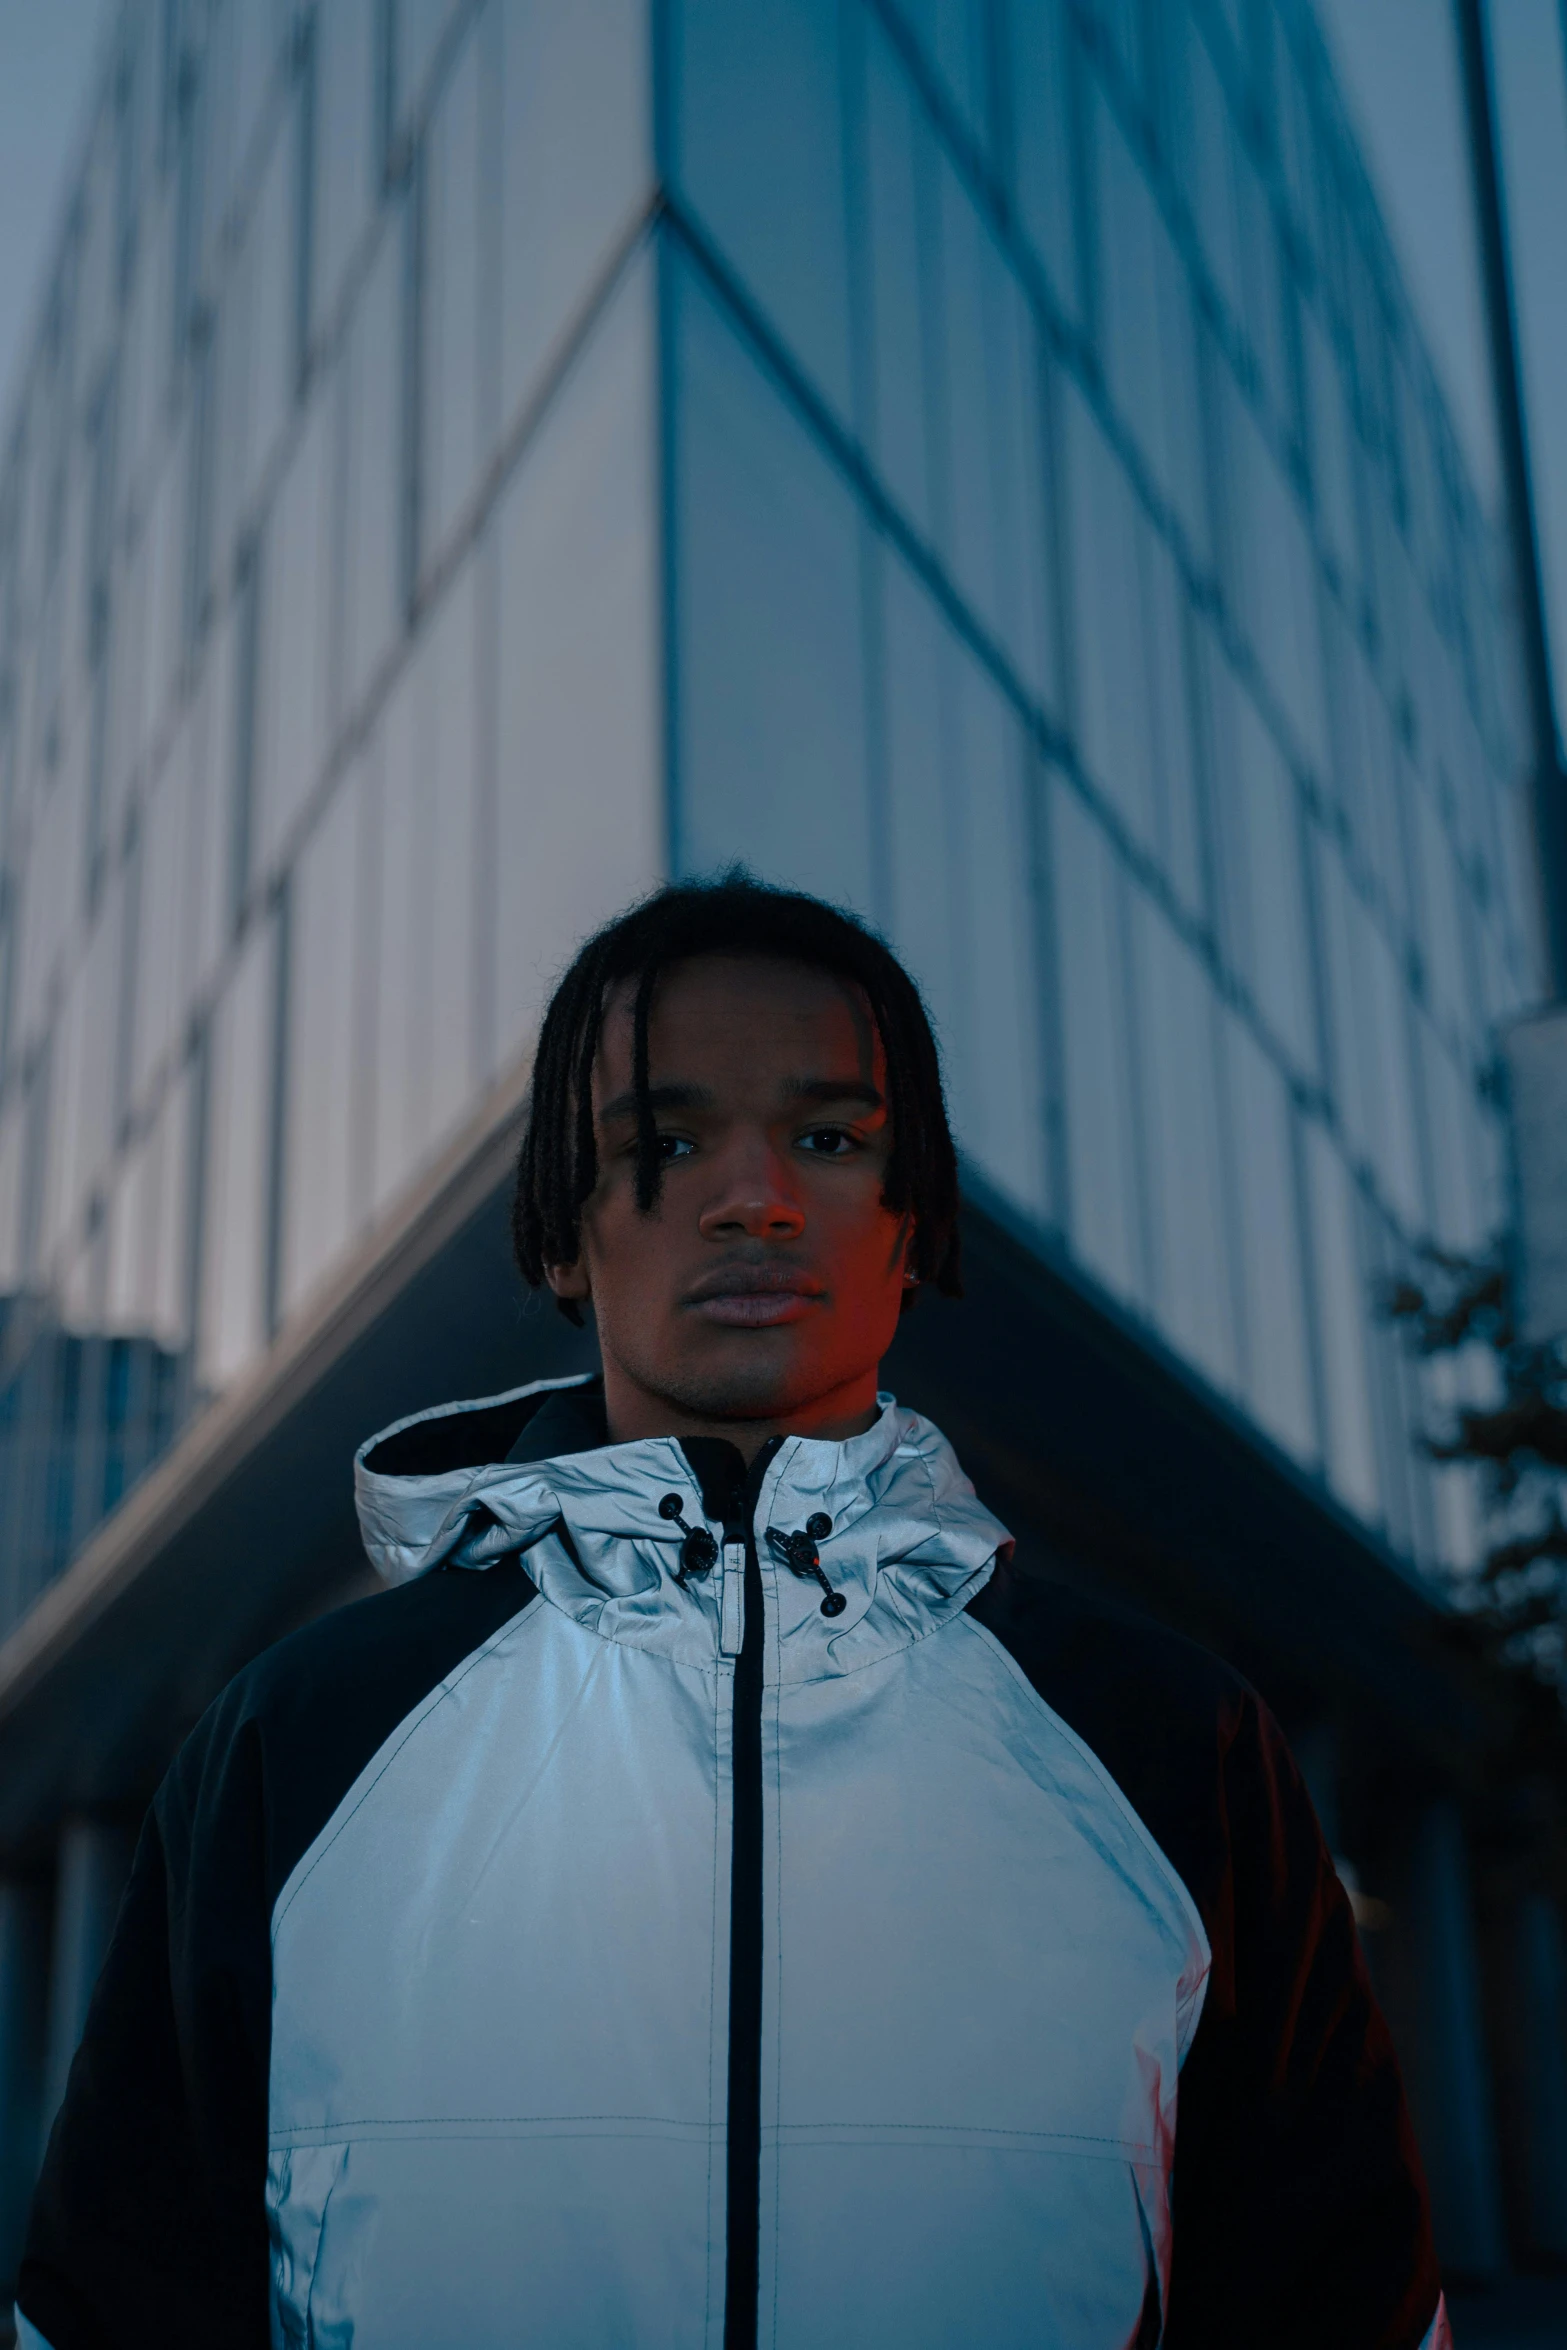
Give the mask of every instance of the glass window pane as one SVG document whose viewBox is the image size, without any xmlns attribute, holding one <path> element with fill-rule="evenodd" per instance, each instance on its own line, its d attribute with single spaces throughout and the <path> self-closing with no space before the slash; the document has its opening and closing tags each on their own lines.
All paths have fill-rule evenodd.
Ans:
<svg viewBox="0 0 1567 2350">
<path fill-rule="evenodd" d="M 1186 159 L 1193 176 L 1191 195 L 1204 261 L 1233 322 L 1244 319 L 1245 309 L 1233 148 L 1233 131 L 1227 99 L 1204 40 L 1196 30 L 1184 46 L 1191 125 Z"/>
<path fill-rule="evenodd" d="M 342 778 L 322 819 L 307 841 L 291 877 L 287 934 L 290 965 L 286 987 L 284 1158 L 279 1309 L 286 1319 L 337 1260 L 361 1219 L 366 1201 L 365 1135 L 369 1064 L 362 1037 L 362 941 L 366 934 L 361 898 L 368 853 L 359 769 Z"/>
<path fill-rule="evenodd" d="M 232 5 L 220 5 L 210 13 L 201 60 L 199 93 L 202 183 L 196 277 L 200 286 L 209 293 L 226 267 L 221 240 L 244 158 L 237 152 L 236 127 L 239 99 L 236 77 L 240 31 L 237 19 L 245 11 Z"/>
<path fill-rule="evenodd" d="M 1313 1120 L 1304 1126 L 1315 1278 L 1312 1286 L 1322 1362 L 1329 1480 L 1340 1499 L 1363 1519 L 1376 1521 L 1381 1505 L 1367 1342 L 1370 1294 L 1358 1247 L 1354 1188 L 1345 1165 L 1327 1135 Z"/>
<path fill-rule="evenodd" d="M 1332 1083 L 1337 1120 L 1355 1162 L 1370 1161 L 1378 1118 L 1374 1059 L 1368 1059 L 1364 1017 L 1365 983 L 1361 969 L 1363 922 L 1336 845 L 1313 826 L 1311 836 L 1316 853 L 1316 886 L 1332 1057 Z"/>
<path fill-rule="evenodd" d="M 333 523 L 336 511 L 332 401 L 325 393 L 312 406 L 269 514 L 261 558 L 260 683 L 257 699 L 251 823 L 255 872 L 273 871 L 288 832 L 320 774 L 327 745 Z"/>
<path fill-rule="evenodd" d="M 247 437 L 248 474 L 243 502 L 248 506 L 270 462 L 294 400 L 297 379 L 296 248 L 295 217 L 296 154 L 291 121 L 276 124 L 262 181 L 249 218 L 245 241 L 251 249 L 248 430 Z"/>
<path fill-rule="evenodd" d="M 974 142 L 983 150 L 990 142 L 991 54 L 988 0 L 900 0 L 901 12 L 919 44 L 927 64 Z"/>
<path fill-rule="evenodd" d="M 1201 351 L 1204 332 L 1195 305 L 1195 294 L 1187 264 L 1160 212 L 1152 214 L 1154 285 L 1159 324 L 1157 362 L 1162 389 L 1157 418 L 1157 476 L 1184 539 L 1188 559 L 1205 575 L 1213 572 L 1212 509 L 1202 412 Z"/>
<path fill-rule="evenodd" d="M 493 1040 L 500 1067 L 527 1049 L 550 988 L 583 936 L 662 877 L 666 829 L 657 625 L 659 589 L 651 414 L 654 374 L 653 268 L 645 261 L 617 294 L 503 491 L 496 520 L 499 578 L 498 765 L 493 874 L 503 878 L 495 904 Z"/>
<path fill-rule="evenodd" d="M 235 105 L 233 136 L 239 155 L 246 156 L 259 128 L 260 118 L 275 75 L 279 69 L 283 11 L 266 0 L 229 0 L 228 12 L 236 18 Z"/>
<path fill-rule="evenodd" d="M 1463 886 L 1449 834 L 1430 796 L 1429 787 L 1406 769 L 1407 802 L 1419 881 L 1422 959 L 1426 984 L 1438 1017 L 1456 1037 L 1470 1025 L 1461 895 Z"/>
<path fill-rule="evenodd" d="M 177 445 L 164 449 L 143 531 L 147 548 L 146 587 L 148 604 L 142 648 L 146 668 L 141 700 L 151 738 L 155 741 L 166 714 L 183 648 L 182 605 L 186 470 Z"/>
<path fill-rule="evenodd" d="M 1089 80 L 1088 148 L 1095 175 L 1099 328 L 1103 365 L 1112 399 L 1139 442 L 1145 461 L 1164 487 L 1162 416 L 1167 387 L 1158 352 L 1158 305 L 1156 287 L 1156 208 L 1149 182 L 1095 80 Z"/>
<path fill-rule="evenodd" d="M 1375 1072 L 1375 1164 L 1380 1190 L 1411 1235 L 1423 1229 L 1426 1210 L 1412 1083 L 1412 1010 L 1399 966 L 1380 929 L 1357 903 L 1351 910 L 1363 923 L 1361 966 L 1367 989 L 1357 1015 L 1366 1025 L 1367 1041 Z"/>
<path fill-rule="evenodd" d="M 131 1100 L 139 1103 L 146 1093 L 153 1073 L 171 1044 L 184 1005 L 180 1002 L 181 934 L 186 917 L 187 797 L 185 787 L 189 747 L 186 730 L 142 806 L 138 845 L 137 969 L 132 1001 Z"/>
<path fill-rule="evenodd" d="M 888 803 L 887 848 L 890 871 L 890 927 L 899 951 L 916 975 L 934 1022 L 946 1064 L 958 1045 L 952 1017 L 961 997 L 961 973 L 953 901 L 947 878 L 954 813 L 949 797 L 950 770 L 948 669 L 952 658 L 947 621 L 904 564 L 888 554 L 881 567 L 884 712 L 882 720 Z"/>
<path fill-rule="evenodd" d="M 481 62 L 488 52 L 471 30 L 438 94 L 422 157 L 424 217 L 420 242 L 421 434 L 419 504 L 421 571 L 436 563 L 453 527 L 474 491 L 492 425 L 481 360 L 496 297 L 489 279 L 489 223 L 480 199 L 481 174 L 486 160 L 481 135 Z"/>
<path fill-rule="evenodd" d="M 1039 1217 L 1047 1212 L 1044 1106 L 1039 1038 L 1031 811 L 1032 759 L 1015 713 L 964 647 L 950 639 L 945 682 L 950 699 L 946 889 L 953 906 L 959 993 L 943 1024 L 948 1038 L 947 1075 L 959 1145 L 1012 1200 Z"/>
<path fill-rule="evenodd" d="M 1274 699 L 1287 722 L 1297 757 L 1321 776 L 1329 766 L 1314 560 L 1296 498 L 1249 408 L 1222 367 L 1213 371 L 1222 416 L 1228 556 L 1227 590 L 1234 620 L 1250 639 Z"/>
<path fill-rule="evenodd" d="M 1220 657 L 1214 664 L 1222 732 L 1217 748 L 1220 768 L 1220 842 L 1230 917 L 1245 969 L 1265 1019 L 1300 1070 L 1314 1074 L 1317 1060 L 1302 882 L 1304 835 L 1298 788 L 1246 690 L 1237 683 Z"/>
<path fill-rule="evenodd" d="M 477 746 L 475 720 L 477 572 L 471 564 L 458 575 L 430 620 L 386 707 L 380 731 L 379 892 L 374 1195 L 378 1207 L 427 1162 L 472 1100 L 479 1084 Z"/>
<path fill-rule="evenodd" d="M 79 1238 L 81 1190 L 77 1129 L 80 1111 L 81 1072 L 85 1049 L 86 1004 L 80 967 L 60 1000 L 49 1037 L 47 1090 L 42 1113 L 46 1121 L 43 1143 L 43 1179 L 38 1193 L 35 1257 L 48 1279 L 57 1275 L 62 1258 Z"/>
<path fill-rule="evenodd" d="M 402 624 L 405 607 L 403 556 L 403 335 L 405 252 L 400 211 L 387 223 L 354 309 L 338 378 L 343 414 L 340 428 L 347 472 L 343 603 L 344 635 L 342 691 L 346 710 L 357 710 Z"/>
<path fill-rule="evenodd" d="M 1143 582 L 1150 696 L 1149 731 L 1157 773 L 1158 851 L 1166 875 L 1186 910 L 1201 919 L 1208 913 L 1206 846 L 1197 767 L 1185 588 L 1167 544 L 1151 530 L 1143 533 Z"/>
<path fill-rule="evenodd" d="M 393 19 L 393 74 L 397 120 L 402 126 L 419 107 L 424 96 L 437 49 L 453 8 L 454 0 L 388 0 Z"/>
<path fill-rule="evenodd" d="M 230 579 L 240 527 L 246 513 L 250 484 L 249 464 L 251 296 L 254 277 L 254 239 L 249 239 L 229 258 L 214 312 L 212 378 L 215 388 L 211 466 L 213 575 L 221 593 Z"/>
<path fill-rule="evenodd" d="M 1420 1041 L 1428 1127 L 1432 1141 L 1431 1168 L 1434 1236 L 1440 1245 L 1457 1254 L 1479 1254 L 1489 1238 L 1477 1184 L 1477 1158 L 1473 1130 L 1479 1121 L 1479 1107 L 1469 1081 L 1429 1022 L 1417 1013 L 1413 1022 Z"/>
<path fill-rule="evenodd" d="M 1136 967 L 1140 983 L 1139 1056 L 1147 1108 L 1145 1146 L 1154 1178 L 1148 1188 L 1154 1223 L 1155 1313 L 1170 1342 L 1216 1385 L 1228 1389 L 1235 1381 L 1235 1346 L 1226 1240 L 1230 1212 L 1221 1157 L 1216 1061 L 1215 1009 L 1209 980 L 1191 952 L 1139 889 L 1129 891 Z"/>
<path fill-rule="evenodd" d="M 91 1189 L 105 1174 L 122 1100 L 123 1075 L 119 1063 L 121 1024 L 117 1009 L 124 1003 L 125 955 L 125 870 L 123 866 L 109 879 L 72 990 L 79 1007 L 80 1029 L 73 1058 L 74 1104 L 65 1110 L 68 1154 L 62 1167 L 62 1185 L 73 1224 Z"/>
<path fill-rule="evenodd" d="M 1075 716 L 1081 758 L 1139 846 L 1152 856 L 1158 847 L 1143 636 L 1144 610 L 1138 559 L 1147 525 L 1136 505 L 1130 482 L 1076 384 L 1066 381 L 1062 406 L 1064 467 L 1069 537 L 1071 630 L 1075 649 Z"/>
<path fill-rule="evenodd" d="M 1029 744 L 1014 712 L 901 561 L 888 557 L 884 575 L 884 672 L 892 937 L 920 986 L 935 1024 L 959 1146 L 1002 1192 L 1036 1218 L 1048 1214 L 1034 848 L 1036 776 Z"/>
<path fill-rule="evenodd" d="M 182 1350 L 188 1342 L 193 1088 L 188 1060 L 162 1089 L 155 1111 L 127 1154 L 109 1206 L 106 1296 L 108 1324 L 114 1332 L 151 1338 L 170 1353 Z"/>
<path fill-rule="evenodd" d="M 213 1013 L 208 1033 L 207 1124 L 197 1351 L 197 1381 L 204 1392 L 218 1392 L 254 1361 L 268 1341 L 268 1167 L 272 1102 L 276 980 L 276 925 L 271 920 L 253 924 L 228 984 Z"/>
<path fill-rule="evenodd" d="M 502 0 L 504 127 L 502 149 L 502 413 L 508 422 L 537 390 L 542 369 L 559 347 L 618 242 L 630 235 L 645 203 L 651 178 L 649 60 L 651 48 L 644 0 L 571 0 L 571 6 L 539 7 L 534 0 Z"/>
<path fill-rule="evenodd" d="M 1303 1282 L 1304 1267 L 1292 1133 L 1294 1113 L 1285 1079 L 1241 1020 L 1227 1013 L 1224 1024 L 1228 1050 L 1227 1067 L 1236 1174 L 1237 1228 L 1244 1302 L 1244 1393 L 1248 1408 L 1269 1434 L 1300 1462 L 1314 1458 L 1317 1448 Z"/>
<path fill-rule="evenodd" d="M 1069 1228 L 1074 1252 L 1109 1289 L 1127 1299 L 1142 1291 L 1129 1072 L 1130 1054 L 1124 987 L 1125 959 L 1121 869 L 1101 829 L 1069 788 L 1051 794 L 1051 848 L 1054 924 L 1064 1055 L 1063 1087 L 1069 1188 Z"/>
<path fill-rule="evenodd" d="M 1044 584 L 1047 529 L 1041 459 L 1041 411 L 1035 331 L 1022 291 L 962 180 L 943 156 L 939 166 L 943 360 L 938 411 L 944 422 L 941 545 L 957 586 L 988 632 L 1001 644 L 1022 683 L 1042 702 L 1053 698 Z"/>
<path fill-rule="evenodd" d="M 678 176 L 705 223 L 799 363 L 844 419 L 851 413 L 849 297 L 843 134 L 842 38 L 838 0 L 751 0 L 738 11 L 729 0 L 680 0 L 672 36 L 678 61 Z"/>
<path fill-rule="evenodd" d="M 314 187 L 314 332 L 320 333 L 335 314 L 346 269 L 369 223 L 379 185 L 379 159 L 375 134 L 377 85 L 376 28 L 379 0 L 332 0 L 315 15 L 315 71 L 316 77 Z"/>
<path fill-rule="evenodd" d="M 1300 307 L 1303 368 L 1310 413 L 1312 477 L 1317 528 L 1329 561 L 1346 588 L 1354 577 L 1356 537 L 1350 422 L 1343 379 L 1336 352 L 1313 307 L 1303 302 Z"/>
<path fill-rule="evenodd" d="M 1080 71 L 1071 13 L 1065 0 L 1017 0 L 1005 13 L 1010 40 L 1010 70 L 1007 79 L 1012 96 L 1017 209 L 1024 228 L 1039 256 L 1057 301 L 1068 316 L 1078 316 L 1081 302 L 1077 250 L 1077 213 L 1073 185 L 1073 123 L 1082 108 L 1077 82 Z"/>
<path fill-rule="evenodd" d="M 872 17 L 867 42 L 867 234 L 871 276 L 873 410 L 868 433 L 886 489 L 922 536 L 933 539 L 929 390 L 933 364 L 939 344 L 932 283 L 936 232 L 937 152 L 928 119 L 886 34 Z"/>
<path fill-rule="evenodd" d="M 677 770 L 677 863 L 684 872 L 708 871 L 741 856 L 761 874 L 867 907 L 872 889 L 864 688 L 860 520 L 849 488 L 689 275 L 680 279 L 679 526 L 679 746 Z"/>
<path fill-rule="evenodd" d="M 154 451 L 161 440 L 170 348 L 168 321 L 172 292 L 172 258 L 164 205 L 149 191 L 138 241 L 137 261 L 124 335 L 122 438 L 125 489 L 140 499 Z"/>
<path fill-rule="evenodd" d="M 22 887 L 17 999 L 14 1036 L 16 1050 L 25 1053 L 41 1030 L 48 1011 L 50 992 L 68 939 L 75 934 L 82 906 L 83 794 L 68 789 L 62 776 L 37 804 L 30 854 Z"/>
<path fill-rule="evenodd" d="M 187 854 L 189 897 L 184 943 L 186 956 L 184 993 L 187 1005 L 208 986 L 230 935 L 235 852 L 236 670 L 243 640 L 232 601 L 207 636 L 203 665 L 185 729 L 189 739 Z"/>
<path fill-rule="evenodd" d="M 1237 207 L 1245 297 L 1242 315 L 1264 399 L 1276 427 L 1294 435 L 1298 424 L 1292 395 L 1285 320 L 1286 282 L 1272 204 L 1243 138 L 1238 138 L 1233 149 Z"/>
</svg>

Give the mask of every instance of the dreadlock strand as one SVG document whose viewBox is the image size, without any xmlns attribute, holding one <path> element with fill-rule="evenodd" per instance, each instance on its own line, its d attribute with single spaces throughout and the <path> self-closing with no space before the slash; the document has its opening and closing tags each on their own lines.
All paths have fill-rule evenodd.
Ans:
<svg viewBox="0 0 1567 2350">
<path fill-rule="evenodd" d="M 637 1207 L 643 1215 L 651 1213 L 661 1188 L 661 1165 L 658 1148 L 659 1140 L 650 1098 L 649 1057 L 649 1028 L 652 994 L 662 964 L 656 959 L 650 959 L 639 976 L 633 1007 L 633 1090 L 635 1101 L 636 1133 L 635 1195 Z"/>
</svg>

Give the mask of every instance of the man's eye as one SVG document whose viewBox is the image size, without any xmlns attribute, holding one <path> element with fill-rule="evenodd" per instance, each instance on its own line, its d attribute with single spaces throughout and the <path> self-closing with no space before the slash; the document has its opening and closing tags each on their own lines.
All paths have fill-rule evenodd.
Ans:
<svg viewBox="0 0 1567 2350">
<path fill-rule="evenodd" d="M 815 1154 L 836 1157 L 850 1155 L 856 1147 L 854 1138 L 847 1130 L 837 1127 L 821 1127 L 809 1130 L 800 1137 L 801 1146 Z"/>
<path fill-rule="evenodd" d="M 695 1149 L 694 1142 L 688 1137 L 662 1132 L 657 1136 L 657 1153 L 661 1163 L 668 1163 L 688 1155 Z"/>
</svg>

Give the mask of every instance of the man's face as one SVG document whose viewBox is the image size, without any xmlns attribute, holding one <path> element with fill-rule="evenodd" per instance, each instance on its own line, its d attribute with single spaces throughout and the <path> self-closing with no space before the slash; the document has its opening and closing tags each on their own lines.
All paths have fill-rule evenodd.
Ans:
<svg viewBox="0 0 1567 2350">
<path fill-rule="evenodd" d="M 826 972 L 782 960 L 711 955 L 673 966 L 658 979 L 649 1026 L 649 1082 L 662 1164 L 661 1191 L 649 1216 L 635 1205 L 636 1134 L 630 985 L 611 995 L 593 1079 L 600 1177 L 583 1213 L 580 1261 L 549 1271 L 556 1294 L 593 1301 L 604 1365 L 609 1425 L 615 1439 L 720 1430 L 749 1451 L 779 1427 L 838 1439 L 871 1424 L 878 1366 L 894 1331 L 904 1290 L 911 1225 L 881 1202 L 890 1147 L 882 1044 L 858 991 Z"/>
</svg>

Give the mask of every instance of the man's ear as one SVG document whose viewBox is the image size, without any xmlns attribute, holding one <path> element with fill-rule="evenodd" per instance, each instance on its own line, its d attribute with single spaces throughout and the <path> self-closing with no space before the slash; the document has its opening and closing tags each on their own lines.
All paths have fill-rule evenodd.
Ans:
<svg viewBox="0 0 1567 2350">
<path fill-rule="evenodd" d="M 591 1285 L 585 1263 L 580 1258 L 572 1263 L 545 1267 L 545 1278 L 556 1298 L 576 1303 L 587 1302 L 591 1296 Z"/>
</svg>

